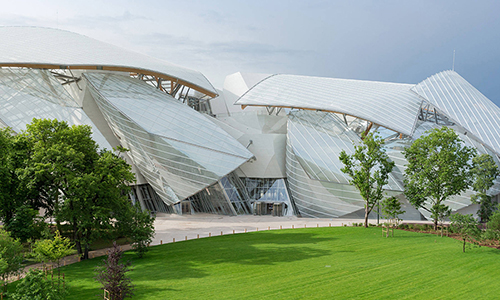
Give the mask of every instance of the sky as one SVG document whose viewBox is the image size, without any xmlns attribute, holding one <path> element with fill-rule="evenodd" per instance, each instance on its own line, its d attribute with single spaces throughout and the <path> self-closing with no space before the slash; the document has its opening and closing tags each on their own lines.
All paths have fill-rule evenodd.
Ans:
<svg viewBox="0 0 500 300">
<path fill-rule="evenodd" d="M 75 32 L 201 72 L 218 88 L 222 88 L 225 76 L 237 72 L 244 72 L 272 74 L 276 73 L 408 83 L 417 83 L 440 71 L 452 69 L 455 50 L 455 70 L 491 100 L 500 106 L 500 1 L 463 1 L 459 0 L 441 1 L 314 1 L 255 0 L 247 1 L 188 0 L 178 1 L 113 1 L 77 1 L 18 1 L 3 2 L 0 14 L 0 26 L 37 26 L 58 28 Z"/>
</svg>

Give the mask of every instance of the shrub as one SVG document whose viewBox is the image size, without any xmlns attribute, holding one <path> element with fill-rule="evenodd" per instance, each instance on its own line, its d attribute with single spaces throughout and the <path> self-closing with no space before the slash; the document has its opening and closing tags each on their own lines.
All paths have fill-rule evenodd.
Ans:
<svg viewBox="0 0 500 300">
<path fill-rule="evenodd" d="M 13 300 L 60 300 L 65 299 L 67 292 L 65 288 L 65 283 L 61 284 L 60 279 L 52 280 L 40 270 L 36 269 L 30 269 L 26 275 L 17 286 L 16 292 L 11 295 Z"/>
</svg>

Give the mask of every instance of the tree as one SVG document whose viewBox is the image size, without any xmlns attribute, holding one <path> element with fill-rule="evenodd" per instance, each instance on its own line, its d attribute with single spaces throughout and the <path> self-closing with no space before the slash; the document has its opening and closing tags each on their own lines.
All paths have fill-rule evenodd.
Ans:
<svg viewBox="0 0 500 300">
<path fill-rule="evenodd" d="M 477 240 L 479 240 L 481 235 L 481 231 L 478 227 L 478 223 L 476 219 L 471 215 L 473 214 L 463 215 L 458 213 L 450 216 L 451 223 L 450 227 L 452 231 L 459 234 L 463 241 L 463 252 L 465 252 L 466 242 L 477 244 Z"/>
<path fill-rule="evenodd" d="M 4 293 L 6 289 L 6 284 L 8 277 L 13 276 L 18 274 L 22 266 L 23 256 L 23 249 L 21 244 L 19 240 L 12 238 L 9 233 L 2 228 L 0 228 L 0 254 L 3 261 L 0 276 L 1 279 L 4 285 L 3 287 Z"/>
<path fill-rule="evenodd" d="M 368 228 L 368 216 L 374 207 L 383 197 L 383 186 L 387 184 L 389 175 L 396 163 L 390 161 L 383 148 L 384 141 L 380 137 L 372 135 L 374 133 L 370 133 L 362 135 L 362 145 L 355 145 L 355 153 L 348 156 L 344 150 L 341 151 L 339 159 L 345 166 L 340 170 L 350 177 L 349 182 L 357 188 L 365 202 L 365 215 L 364 226 Z"/>
<path fill-rule="evenodd" d="M 38 211 L 42 206 L 36 199 L 34 190 L 30 189 L 20 180 L 17 170 L 25 167 L 28 150 L 24 142 L 19 140 L 18 138 L 10 128 L 2 128 L 0 132 L 0 170 L 0 218 L 3 222 L 6 229 L 11 232 L 12 237 L 19 238 L 24 242 L 30 238 L 37 238 L 43 226 L 44 222 L 38 218 Z"/>
<path fill-rule="evenodd" d="M 132 207 L 129 215 L 122 216 L 127 219 L 122 222 L 127 224 L 126 227 L 128 232 L 125 234 L 130 238 L 132 242 L 132 246 L 134 250 L 141 259 L 148 250 L 148 246 L 150 242 L 151 243 L 155 233 L 154 226 L 155 217 L 151 215 L 150 211 L 142 211 L 140 206 L 138 202 Z"/>
<path fill-rule="evenodd" d="M 406 148 L 403 152 L 408 163 L 404 172 L 405 195 L 411 204 L 418 209 L 421 208 L 430 212 L 434 221 L 434 229 L 437 229 L 439 217 L 449 210 L 448 206 L 444 202 L 450 197 L 464 192 L 469 186 L 471 182 L 470 170 L 471 166 L 470 160 L 475 154 L 475 148 L 465 146 L 456 133 L 451 129 L 446 127 L 428 131 L 426 136 L 422 136 L 414 141 L 412 145 Z"/>
<path fill-rule="evenodd" d="M 34 245 L 32 250 L 34 255 L 37 260 L 44 263 L 51 262 L 56 263 L 58 270 L 58 277 L 60 280 L 60 260 L 65 257 L 74 253 L 73 245 L 68 238 L 62 237 L 58 231 L 56 231 L 54 237 L 51 239 L 45 239 L 36 241 Z"/>
<path fill-rule="evenodd" d="M 402 209 L 401 204 L 397 198 L 393 196 L 390 197 L 386 198 L 380 203 L 382 208 L 382 214 L 389 222 L 384 224 L 387 226 L 386 238 L 389 236 L 389 230 L 393 229 L 392 230 L 392 236 L 394 236 L 394 228 L 398 225 L 400 220 L 399 215 L 406 212 Z"/>
<path fill-rule="evenodd" d="M 86 125 L 70 126 L 65 122 L 60 122 L 56 120 L 40 120 L 34 119 L 32 123 L 27 125 L 26 131 L 19 135 L 19 139 L 29 149 L 24 168 L 18 170 L 20 178 L 27 187 L 37 191 L 37 197 L 47 210 L 47 214 L 54 216 L 57 223 L 66 222 L 70 225 L 78 253 L 87 259 L 90 244 L 97 238 L 105 235 L 110 231 L 114 230 L 116 217 L 130 208 L 131 204 L 127 197 L 128 187 L 127 182 L 134 182 L 134 176 L 129 165 L 115 153 L 107 150 L 99 150 L 97 144 L 91 137 L 91 127 Z M 125 151 L 124 147 L 118 150 Z"/>
<path fill-rule="evenodd" d="M 385 198 L 381 203 L 382 210 L 382 214 L 388 219 L 397 219 L 399 215 L 404 214 L 405 212 L 402 208 L 401 202 L 396 198 L 398 197 L 390 196 L 392 197 Z"/>
<path fill-rule="evenodd" d="M 96 267 L 96 274 L 95 279 L 102 284 L 102 289 L 108 291 L 111 300 L 120 300 L 133 296 L 133 291 L 134 287 L 131 282 L 131 280 L 126 274 L 130 269 L 131 262 L 121 263 L 122 252 L 117 245 L 115 241 L 112 248 L 109 250 L 107 258 L 103 260 L 103 265 Z"/>
<path fill-rule="evenodd" d="M 494 181 L 500 174 L 500 172 L 495 162 L 491 156 L 487 154 L 482 154 L 474 157 L 472 161 L 473 165 L 471 171 L 473 178 L 472 188 L 477 193 L 470 198 L 474 202 L 479 203 L 480 207 L 478 213 L 482 223 L 487 222 L 493 210 L 493 204 L 491 200 L 491 196 L 486 193 L 494 185 Z"/>
</svg>

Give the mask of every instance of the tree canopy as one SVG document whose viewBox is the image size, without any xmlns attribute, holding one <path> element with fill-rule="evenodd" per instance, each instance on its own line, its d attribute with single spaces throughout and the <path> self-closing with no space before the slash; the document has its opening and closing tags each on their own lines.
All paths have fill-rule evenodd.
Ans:
<svg viewBox="0 0 500 300">
<path fill-rule="evenodd" d="M 405 194 L 410 203 L 417 208 L 421 208 L 430 212 L 433 219 L 435 230 L 441 215 L 445 215 L 449 208 L 444 202 L 451 197 L 459 194 L 465 191 L 471 185 L 471 177 L 470 172 L 471 166 L 471 158 L 475 156 L 476 151 L 474 148 L 466 146 L 455 132 L 451 129 L 447 127 L 440 127 L 428 132 L 423 136 L 414 141 L 412 145 L 406 148 L 403 152 L 408 163 L 404 172 Z"/>
<path fill-rule="evenodd" d="M 91 127 L 86 125 L 70 126 L 65 122 L 54 120 L 34 120 L 20 136 L 24 143 L 30 147 L 28 158 L 29 164 L 19 171 L 21 179 L 31 188 L 37 187 L 38 195 L 46 206 L 49 214 L 53 215 L 58 223 L 66 222 L 70 225 L 78 253 L 83 255 L 84 259 L 88 258 L 89 247 L 96 238 L 104 235 L 113 228 L 116 215 L 131 209 L 131 204 L 127 197 L 128 188 L 127 184 L 135 179 L 130 166 L 116 154 L 108 150 L 99 150 L 98 146 L 91 136 Z"/>
<path fill-rule="evenodd" d="M 118 155 L 127 149 L 117 148 L 115 153 L 108 150 L 100 150 L 91 136 L 91 127 L 86 125 L 70 126 L 65 122 L 55 120 L 33 119 L 32 123 L 27 125 L 26 130 L 14 136 L 9 129 L 0 131 L 0 148 L 7 150 L 1 153 L 7 163 L 0 167 L 0 177 L 5 180 L 1 185 L 0 202 L 6 206 L 0 208 L 0 215 L 7 228 L 17 228 L 16 224 L 30 224 L 40 208 L 45 209 L 45 217 L 53 217 L 61 231 L 63 222 L 70 226 L 72 237 L 78 252 L 84 259 L 88 257 L 89 246 L 96 238 L 104 237 L 115 230 L 120 220 L 119 215 L 129 215 L 134 208 L 126 195 L 129 189 L 127 184 L 133 182 L 135 178 L 130 166 Z M 30 235 L 26 228 L 20 228 L 18 236 Z"/>
<path fill-rule="evenodd" d="M 368 216 L 374 207 L 383 197 L 383 186 L 388 183 L 389 174 L 392 170 L 395 164 L 394 162 L 390 161 L 383 147 L 384 141 L 379 137 L 371 133 L 362 136 L 362 144 L 356 145 L 354 154 L 349 155 L 342 149 L 339 159 L 345 166 L 340 170 L 350 177 L 349 182 L 357 188 L 365 202 L 365 211 L 364 226 L 368 228 Z"/>
</svg>

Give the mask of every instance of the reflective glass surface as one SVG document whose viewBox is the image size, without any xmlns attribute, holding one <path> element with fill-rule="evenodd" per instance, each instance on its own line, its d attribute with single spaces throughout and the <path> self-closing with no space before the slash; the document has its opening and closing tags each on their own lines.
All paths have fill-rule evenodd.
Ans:
<svg viewBox="0 0 500 300">
<path fill-rule="evenodd" d="M 354 154 L 354 144 L 362 143 L 359 135 L 350 128 L 344 122 L 338 115 L 332 113 L 307 111 L 297 111 L 289 114 L 288 127 L 288 141 L 298 162 L 311 179 L 328 182 L 348 184 L 348 177 L 340 169 L 344 167 L 343 163 L 339 159 L 340 152 L 343 150 L 349 155 Z M 391 174 L 386 189 L 402 191 L 403 187 Z"/>
</svg>

